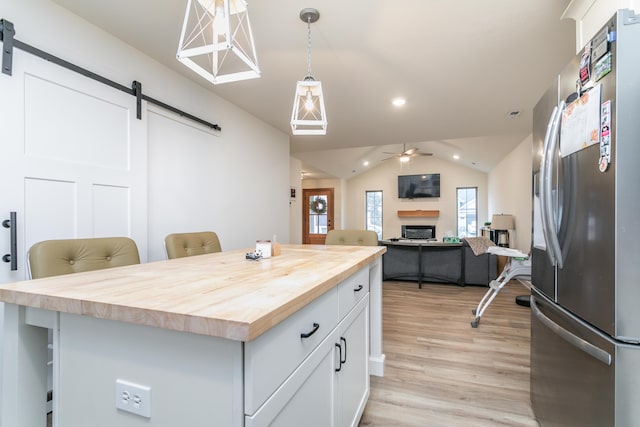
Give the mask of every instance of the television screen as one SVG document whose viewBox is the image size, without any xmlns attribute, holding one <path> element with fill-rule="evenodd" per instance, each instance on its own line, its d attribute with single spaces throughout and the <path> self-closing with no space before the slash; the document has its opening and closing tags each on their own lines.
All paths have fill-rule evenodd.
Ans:
<svg viewBox="0 0 640 427">
<path fill-rule="evenodd" d="M 411 198 L 436 197 L 440 197 L 440 174 L 422 174 L 420 175 L 410 175 L 398 176 L 398 198 Z"/>
</svg>

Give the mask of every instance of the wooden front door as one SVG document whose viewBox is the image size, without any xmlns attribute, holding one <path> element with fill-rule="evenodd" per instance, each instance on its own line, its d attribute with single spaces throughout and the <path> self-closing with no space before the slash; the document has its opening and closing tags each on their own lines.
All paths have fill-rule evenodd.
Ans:
<svg viewBox="0 0 640 427">
<path fill-rule="evenodd" d="M 333 188 L 322 188 L 318 189 L 303 189 L 303 244 L 324 244 L 326 235 L 329 230 L 333 229 L 334 217 L 334 192 Z"/>
</svg>

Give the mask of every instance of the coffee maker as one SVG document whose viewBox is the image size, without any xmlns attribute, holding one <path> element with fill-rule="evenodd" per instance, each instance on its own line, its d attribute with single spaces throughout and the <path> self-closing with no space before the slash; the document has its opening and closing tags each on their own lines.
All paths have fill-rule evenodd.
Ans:
<svg viewBox="0 0 640 427">
<path fill-rule="evenodd" d="M 509 234 L 510 230 L 514 230 L 515 228 L 514 219 L 513 215 L 505 214 L 496 214 L 492 216 L 492 221 L 491 225 L 493 241 L 500 247 L 509 247 L 510 238 Z"/>
</svg>

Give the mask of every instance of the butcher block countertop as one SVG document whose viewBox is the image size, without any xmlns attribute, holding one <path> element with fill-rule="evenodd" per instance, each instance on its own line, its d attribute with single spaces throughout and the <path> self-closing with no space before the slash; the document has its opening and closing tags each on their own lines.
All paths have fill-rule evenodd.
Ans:
<svg viewBox="0 0 640 427">
<path fill-rule="evenodd" d="M 19 305 L 132 323 L 241 341 L 251 341 L 379 257 L 386 251 L 385 247 L 324 246 L 309 245 L 282 245 L 282 255 L 253 262 L 245 259 L 246 250 L 231 251 L 74 274 L 0 285 L 0 301 Z"/>
</svg>

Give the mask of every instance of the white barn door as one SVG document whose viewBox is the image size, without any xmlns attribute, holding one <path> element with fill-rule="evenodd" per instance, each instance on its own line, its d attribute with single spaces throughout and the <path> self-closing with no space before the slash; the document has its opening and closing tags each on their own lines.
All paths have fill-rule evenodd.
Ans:
<svg viewBox="0 0 640 427">
<path fill-rule="evenodd" d="M 0 74 L 0 106 L 2 151 L 0 155 L 0 182 L 2 186 L 0 202 L 0 219 L 8 218 L 10 210 L 17 212 L 18 271 L 12 272 L 8 263 L 0 263 L 0 283 L 26 278 L 26 254 L 30 246 L 38 241 L 50 239 L 119 236 L 131 236 L 138 245 L 142 261 L 146 261 L 147 252 L 146 163 L 146 120 L 136 120 L 135 97 L 18 50 L 14 48 L 13 75 Z M 0 227 L 0 257 L 9 251 L 9 230 Z"/>
<path fill-rule="evenodd" d="M 0 284 L 28 278 L 26 255 L 30 246 L 39 241 L 51 239 L 116 236 L 129 236 L 137 242 L 142 262 L 147 260 L 147 211 L 146 122 L 136 119 L 136 99 L 130 95 L 18 50 L 14 49 L 12 76 L 0 74 L 0 223 L 9 218 L 10 212 L 16 212 L 17 250 L 17 270 L 12 272 L 10 263 L 0 262 Z M 0 226 L 0 259 L 10 252 L 10 230 Z M 0 367 L 2 360 L 4 306 L 0 302 Z"/>
</svg>

